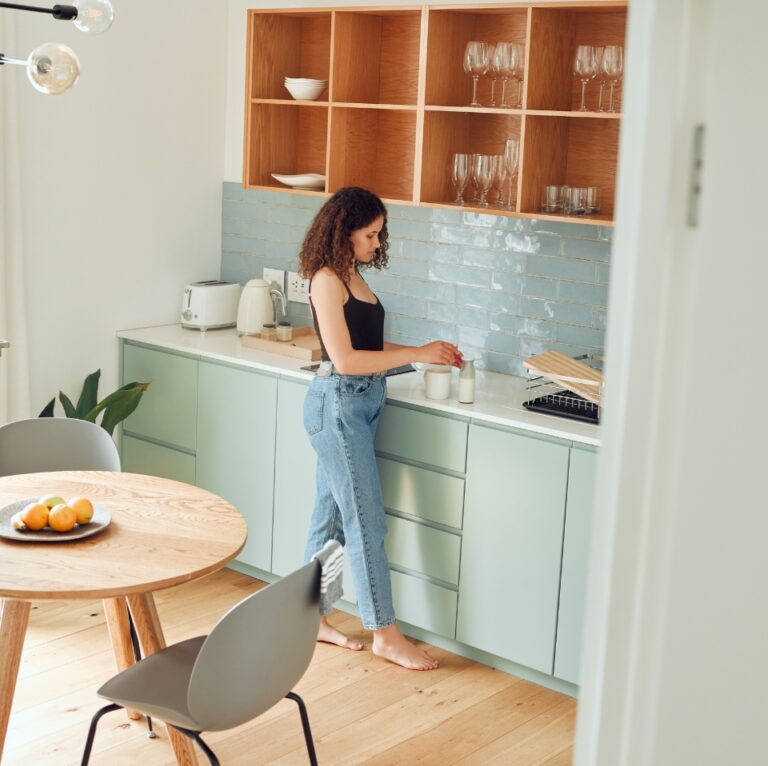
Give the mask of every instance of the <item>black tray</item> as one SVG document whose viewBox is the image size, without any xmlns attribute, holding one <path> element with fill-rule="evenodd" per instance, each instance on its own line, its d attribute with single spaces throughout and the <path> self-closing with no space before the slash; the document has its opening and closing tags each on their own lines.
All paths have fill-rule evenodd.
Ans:
<svg viewBox="0 0 768 766">
<path fill-rule="evenodd" d="M 529 400 L 523 403 L 523 407 L 531 411 L 577 420 L 597 425 L 599 421 L 599 406 L 568 390 L 562 390 Z"/>
</svg>

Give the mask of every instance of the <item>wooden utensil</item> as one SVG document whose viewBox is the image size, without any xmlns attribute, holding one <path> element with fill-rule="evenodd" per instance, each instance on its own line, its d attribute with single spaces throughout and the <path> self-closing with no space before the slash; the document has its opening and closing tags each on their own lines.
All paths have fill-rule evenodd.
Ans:
<svg viewBox="0 0 768 766">
<path fill-rule="evenodd" d="M 312 326 L 294 327 L 291 341 L 281 341 L 265 339 L 258 336 L 244 335 L 240 338 L 242 344 L 246 346 L 271 353 L 279 354 L 296 358 L 315 361 L 320 359 L 322 354 L 319 339 Z"/>
<path fill-rule="evenodd" d="M 531 372 L 542 376 L 561 385 L 597 405 L 601 403 L 603 384 L 603 373 L 558 351 L 549 351 L 523 361 L 523 366 Z"/>
</svg>

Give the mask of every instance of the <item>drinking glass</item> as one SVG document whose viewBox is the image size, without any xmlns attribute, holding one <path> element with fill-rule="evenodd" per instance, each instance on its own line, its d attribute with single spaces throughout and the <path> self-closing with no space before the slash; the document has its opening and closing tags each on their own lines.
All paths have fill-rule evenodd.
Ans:
<svg viewBox="0 0 768 766">
<path fill-rule="evenodd" d="M 491 188 L 496 191 L 496 197 L 493 205 L 499 207 L 503 207 L 503 189 L 507 176 L 507 170 L 503 155 L 491 155 L 492 159 L 493 180 Z"/>
<path fill-rule="evenodd" d="M 586 208 L 586 189 L 579 187 L 569 187 L 566 192 L 564 199 L 564 207 L 563 212 L 568 215 L 585 215 L 587 211 Z"/>
<path fill-rule="evenodd" d="M 473 89 L 472 92 L 472 100 L 469 106 L 482 106 L 477 99 L 477 84 L 480 76 L 485 75 L 488 69 L 489 61 L 489 54 L 487 42 L 471 41 L 467 43 L 464 56 L 464 71 L 472 76 Z"/>
<path fill-rule="evenodd" d="M 523 46 L 518 44 L 513 44 L 516 49 L 516 66 L 513 75 L 518 81 L 518 103 L 516 104 L 517 108 L 522 108 L 523 85 L 524 79 L 525 59 Z"/>
<path fill-rule="evenodd" d="M 588 214 L 600 213 L 600 209 L 598 191 L 598 187 L 591 186 L 593 187 L 586 187 L 584 199 L 585 205 L 585 212 Z"/>
<path fill-rule="evenodd" d="M 561 212 L 563 208 L 563 187 L 558 185 L 549 185 L 545 187 L 544 198 L 542 204 L 542 211 L 549 213 Z"/>
<path fill-rule="evenodd" d="M 608 112 L 615 112 L 614 101 L 614 89 L 617 82 L 621 79 L 623 72 L 623 50 L 622 46 L 615 45 L 605 46 L 603 53 L 601 68 L 610 83 Z"/>
<path fill-rule="evenodd" d="M 504 152 L 504 159 L 507 172 L 508 188 L 509 194 L 506 209 L 514 209 L 513 202 L 513 184 L 516 176 L 519 163 L 519 140 L 512 138 L 506 140 Z"/>
<path fill-rule="evenodd" d="M 491 82 L 490 99 L 489 107 L 496 107 L 495 92 L 495 86 L 500 73 L 499 68 L 499 58 L 497 55 L 497 45 L 492 44 L 488 44 L 489 54 L 488 76 Z"/>
<path fill-rule="evenodd" d="M 470 163 L 470 158 L 469 154 L 457 153 L 453 155 L 452 172 L 452 178 L 453 184 L 456 190 L 456 197 L 454 204 L 464 205 L 464 199 L 463 195 L 469 179 Z"/>
<path fill-rule="evenodd" d="M 579 111 L 587 111 L 585 100 L 585 92 L 586 86 L 590 79 L 594 76 L 596 67 L 594 47 L 585 45 L 578 45 L 576 51 L 573 68 L 574 73 L 581 81 L 582 88 L 581 93 L 581 103 Z"/>
<path fill-rule="evenodd" d="M 512 105 L 506 102 L 506 88 L 509 78 L 513 77 L 518 65 L 517 57 L 518 53 L 515 45 L 510 42 L 497 43 L 497 50 L 501 49 L 499 55 L 500 60 L 499 67 L 499 71 L 502 76 L 502 93 L 500 107 L 509 109 Z"/>
<path fill-rule="evenodd" d="M 475 156 L 475 162 L 473 170 L 473 176 L 476 187 L 479 193 L 479 199 L 478 204 L 482 207 L 489 207 L 486 197 L 491 185 L 493 179 L 492 160 L 491 155 L 479 154 Z"/>
<path fill-rule="evenodd" d="M 597 110 L 598 112 L 602 112 L 606 111 L 603 105 L 603 98 L 604 88 L 607 81 L 607 78 L 603 70 L 602 63 L 604 51 L 604 46 L 594 46 L 595 58 L 595 73 L 592 78 L 597 78 L 599 85 L 598 103 Z"/>
</svg>

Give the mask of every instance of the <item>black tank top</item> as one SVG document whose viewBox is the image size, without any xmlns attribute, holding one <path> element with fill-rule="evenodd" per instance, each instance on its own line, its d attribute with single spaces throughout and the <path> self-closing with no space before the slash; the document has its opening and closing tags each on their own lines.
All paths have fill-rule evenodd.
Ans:
<svg viewBox="0 0 768 766">
<path fill-rule="evenodd" d="M 352 348 L 356 350 L 380 351 L 384 350 L 384 325 L 385 311 L 378 298 L 376 303 L 359 300 L 352 293 L 348 285 L 344 282 L 348 295 L 348 299 L 343 306 L 344 315 L 351 341 Z M 322 361 L 330 361 L 319 327 L 315 310 L 310 296 L 310 304 L 315 330 L 320 341 L 322 356 Z"/>
</svg>

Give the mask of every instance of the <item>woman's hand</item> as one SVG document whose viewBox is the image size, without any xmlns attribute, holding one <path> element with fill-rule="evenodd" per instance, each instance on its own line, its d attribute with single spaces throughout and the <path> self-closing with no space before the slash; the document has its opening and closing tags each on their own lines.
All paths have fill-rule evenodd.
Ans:
<svg viewBox="0 0 768 766">
<path fill-rule="evenodd" d="M 450 343 L 443 341 L 435 341 L 424 345 L 417 348 L 417 357 L 414 361 L 434 364 L 449 365 L 457 367 L 461 366 L 463 356 L 457 347 Z"/>
</svg>

